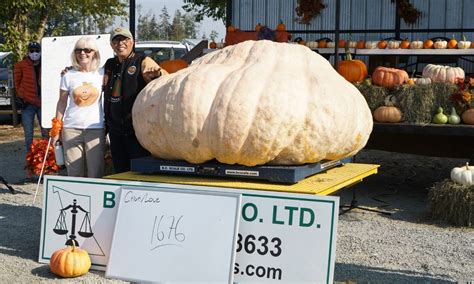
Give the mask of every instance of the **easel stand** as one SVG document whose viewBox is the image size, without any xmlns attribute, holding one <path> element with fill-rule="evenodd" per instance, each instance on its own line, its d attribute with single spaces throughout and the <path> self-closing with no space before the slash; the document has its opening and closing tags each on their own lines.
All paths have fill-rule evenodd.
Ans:
<svg viewBox="0 0 474 284">
<path fill-rule="evenodd" d="M 344 214 L 355 208 L 362 210 L 379 213 L 382 214 L 387 215 L 391 215 L 391 212 L 381 210 L 365 207 L 358 206 L 358 203 L 356 197 L 356 192 L 354 188 L 352 188 L 352 199 L 350 205 L 340 205 L 340 209 L 339 216 Z"/>
<path fill-rule="evenodd" d="M 12 194 L 15 194 L 16 193 L 14 189 L 12 189 L 14 188 L 10 186 L 4 178 L 0 176 L 0 182 L 1 182 L 9 189 Z"/>
</svg>

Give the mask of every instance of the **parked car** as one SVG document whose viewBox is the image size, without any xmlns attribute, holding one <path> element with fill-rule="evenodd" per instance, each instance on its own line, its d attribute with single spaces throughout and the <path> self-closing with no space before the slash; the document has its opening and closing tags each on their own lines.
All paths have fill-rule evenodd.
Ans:
<svg viewBox="0 0 474 284">
<path fill-rule="evenodd" d="M 177 59 L 183 56 L 190 50 L 190 46 L 182 42 L 176 41 L 137 41 L 135 44 L 135 52 L 144 54 L 152 58 L 158 63 L 167 60 Z"/>
<path fill-rule="evenodd" d="M 0 52 L 0 110 L 7 110 L 5 111 L 11 110 L 11 101 L 10 97 L 9 88 L 13 88 L 13 83 L 12 72 L 8 70 L 11 68 L 12 62 L 12 52 Z"/>
</svg>

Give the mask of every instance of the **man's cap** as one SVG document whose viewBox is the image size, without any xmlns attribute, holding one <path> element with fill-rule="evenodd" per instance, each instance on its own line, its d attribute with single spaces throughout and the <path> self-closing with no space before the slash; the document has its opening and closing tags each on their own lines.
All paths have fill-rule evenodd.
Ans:
<svg viewBox="0 0 474 284">
<path fill-rule="evenodd" d="M 116 27 L 111 33 L 110 39 L 111 41 L 117 36 L 123 36 L 128 38 L 133 39 L 133 37 L 129 29 L 122 27 Z"/>
<path fill-rule="evenodd" d="M 41 45 L 37 42 L 30 42 L 28 45 L 28 49 L 39 49 L 39 50 L 41 49 Z"/>
</svg>

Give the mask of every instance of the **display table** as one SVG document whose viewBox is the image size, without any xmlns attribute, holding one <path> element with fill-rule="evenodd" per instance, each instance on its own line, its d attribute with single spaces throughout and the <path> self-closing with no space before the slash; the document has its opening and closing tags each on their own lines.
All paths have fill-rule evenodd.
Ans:
<svg viewBox="0 0 474 284">
<path fill-rule="evenodd" d="M 205 186 L 248 189 L 297 193 L 313 194 L 318 195 L 328 195 L 348 186 L 361 182 L 364 178 L 377 173 L 379 165 L 367 164 L 349 163 L 342 166 L 333 168 L 325 172 L 311 176 L 295 184 L 283 184 L 237 179 L 208 178 L 200 177 L 191 177 L 172 175 L 149 175 L 132 172 L 127 172 L 104 177 L 109 179 L 126 180 L 151 182 Z"/>
</svg>

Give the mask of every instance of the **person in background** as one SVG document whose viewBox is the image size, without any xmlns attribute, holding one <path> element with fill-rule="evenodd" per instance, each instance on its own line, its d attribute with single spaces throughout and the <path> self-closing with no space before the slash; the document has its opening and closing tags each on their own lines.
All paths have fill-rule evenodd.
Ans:
<svg viewBox="0 0 474 284">
<path fill-rule="evenodd" d="M 40 126 L 42 136 L 47 137 L 48 135 L 47 130 L 41 127 L 41 45 L 37 42 L 30 42 L 28 45 L 28 56 L 14 65 L 14 84 L 17 96 L 24 102 L 24 106 L 21 112 L 22 122 L 24 131 L 26 151 L 28 153 L 33 139 L 34 133 L 35 115 Z"/>
<path fill-rule="evenodd" d="M 60 125 L 61 133 L 54 132 L 53 145 L 58 140 L 60 135 L 63 145 L 66 169 L 69 176 L 100 178 L 104 175 L 105 138 L 104 123 L 103 100 L 101 91 L 102 87 L 104 70 L 100 66 L 100 55 L 96 40 L 90 37 L 81 37 L 77 41 L 71 54 L 71 60 L 73 68 L 61 77 L 60 92 L 56 110 L 56 115 L 53 119 L 53 125 Z"/>
<path fill-rule="evenodd" d="M 152 59 L 143 55 L 136 54 L 134 51 L 134 40 L 131 33 L 128 29 L 121 27 L 117 27 L 111 32 L 110 41 L 111 46 L 115 54 L 115 58 L 109 58 L 105 64 L 104 87 L 105 100 L 104 106 L 106 125 L 110 141 L 110 147 L 114 170 L 115 173 L 119 173 L 129 171 L 131 159 L 138 158 L 151 155 L 148 151 L 142 147 L 135 135 L 132 122 L 132 107 L 139 92 L 152 80 L 168 73 L 164 70 Z"/>
</svg>

